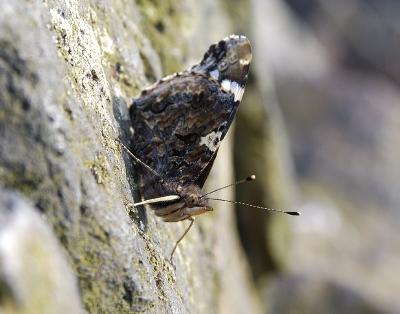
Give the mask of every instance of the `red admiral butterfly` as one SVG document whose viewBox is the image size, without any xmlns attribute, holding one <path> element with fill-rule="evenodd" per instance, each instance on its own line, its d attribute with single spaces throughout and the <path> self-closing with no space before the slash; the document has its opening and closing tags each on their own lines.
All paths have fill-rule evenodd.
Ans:
<svg viewBox="0 0 400 314">
<path fill-rule="evenodd" d="M 185 71 L 164 78 L 151 87 L 143 91 L 130 108 L 130 115 L 134 132 L 132 142 L 132 156 L 140 166 L 139 170 L 142 196 L 147 200 L 134 205 L 150 204 L 156 215 L 162 217 L 165 222 L 175 222 L 188 219 L 192 222 L 177 242 L 171 254 L 171 260 L 177 245 L 188 232 L 194 221 L 194 216 L 213 210 L 206 196 L 201 190 L 214 162 L 220 143 L 225 136 L 234 118 L 243 95 L 252 56 L 250 43 L 245 36 L 232 35 L 211 46 L 205 54 L 200 63 Z M 254 175 L 246 181 L 255 179 Z"/>
</svg>

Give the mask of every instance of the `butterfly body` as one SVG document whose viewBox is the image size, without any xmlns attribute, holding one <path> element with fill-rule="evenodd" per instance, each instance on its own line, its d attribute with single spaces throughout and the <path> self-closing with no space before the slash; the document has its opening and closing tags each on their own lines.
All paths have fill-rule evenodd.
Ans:
<svg viewBox="0 0 400 314">
<path fill-rule="evenodd" d="M 251 58 L 251 48 L 246 36 L 230 36 L 209 48 L 201 62 L 187 71 L 164 78 L 153 86 L 143 91 L 139 97 L 134 100 L 130 110 L 133 129 L 132 152 L 145 164 L 152 168 L 157 175 L 139 166 L 142 196 L 146 199 L 169 195 L 177 195 L 180 199 L 150 205 L 156 215 L 162 217 L 164 221 L 180 221 L 213 210 L 202 196 L 201 189 L 211 168 L 221 141 L 225 136 L 234 118 L 244 90 Z"/>
</svg>

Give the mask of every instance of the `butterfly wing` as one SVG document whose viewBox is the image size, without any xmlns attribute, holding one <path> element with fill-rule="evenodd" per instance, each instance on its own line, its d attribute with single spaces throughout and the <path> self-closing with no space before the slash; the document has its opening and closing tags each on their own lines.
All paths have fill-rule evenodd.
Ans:
<svg viewBox="0 0 400 314">
<path fill-rule="evenodd" d="M 155 88 L 136 100 L 131 108 L 131 117 L 134 131 L 133 152 L 165 178 L 183 185 L 190 182 L 194 182 L 200 175 L 212 158 L 229 127 L 237 110 L 238 104 L 234 102 L 234 96 L 220 89 L 219 82 L 201 74 L 187 73 L 176 77 L 164 82 L 159 83 Z"/>
<path fill-rule="evenodd" d="M 200 64 L 193 67 L 190 72 L 185 72 L 164 79 L 151 88 L 142 92 L 141 96 L 134 101 L 130 109 L 132 124 L 134 130 L 133 151 L 140 159 L 169 181 L 185 186 L 195 183 L 202 186 L 210 169 L 221 141 L 225 136 L 234 118 L 243 93 L 251 57 L 250 46 L 246 38 L 240 37 L 230 38 L 210 47 Z M 242 58 L 245 53 L 246 61 Z"/>
</svg>

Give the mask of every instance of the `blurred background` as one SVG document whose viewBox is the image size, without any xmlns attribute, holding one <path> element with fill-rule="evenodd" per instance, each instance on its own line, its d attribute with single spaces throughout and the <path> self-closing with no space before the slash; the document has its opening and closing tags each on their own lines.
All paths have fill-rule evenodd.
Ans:
<svg viewBox="0 0 400 314">
<path fill-rule="evenodd" d="M 247 34 L 252 42 L 254 53 L 249 83 L 238 115 L 235 133 L 235 166 L 237 179 L 256 172 L 258 179 L 255 183 L 237 187 L 237 199 L 255 204 L 283 209 L 296 209 L 302 212 L 301 217 L 284 217 L 247 208 L 237 208 L 237 221 L 243 246 L 250 261 L 252 274 L 259 292 L 263 311 L 269 313 L 400 313 L 400 302 L 398 296 L 400 289 L 400 242 L 398 233 L 400 186 L 400 153 L 397 145 L 400 128 L 400 60 L 398 56 L 400 43 L 400 2 L 391 0 L 255 0 L 251 1 L 230 1 L 226 5 L 234 22 L 235 32 Z"/>
</svg>

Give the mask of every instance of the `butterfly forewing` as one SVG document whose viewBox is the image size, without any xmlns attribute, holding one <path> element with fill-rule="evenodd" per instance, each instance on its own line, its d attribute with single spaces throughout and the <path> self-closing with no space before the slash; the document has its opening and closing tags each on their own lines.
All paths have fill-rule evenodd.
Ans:
<svg viewBox="0 0 400 314">
<path fill-rule="evenodd" d="M 233 101 L 234 96 L 220 89 L 218 81 L 211 79 L 204 75 L 187 73 L 179 76 L 169 81 L 161 83 L 152 91 L 135 103 L 131 110 L 133 126 L 135 134 L 133 149 L 136 154 L 142 157 L 144 162 L 170 180 L 183 185 L 194 181 L 211 160 L 233 119 L 237 106 Z M 154 110 L 162 107 L 162 111 Z"/>
<path fill-rule="evenodd" d="M 196 186 L 201 188 L 209 172 L 221 141 L 225 136 L 233 120 L 242 97 L 251 59 L 251 49 L 248 40 L 243 36 L 231 36 L 210 47 L 199 64 L 184 72 L 167 77 L 143 92 L 133 103 L 130 112 L 134 133 L 132 152 L 162 176 L 163 181 L 142 169 L 143 193 L 145 198 L 162 196 L 175 192 L 177 186 Z"/>
</svg>

